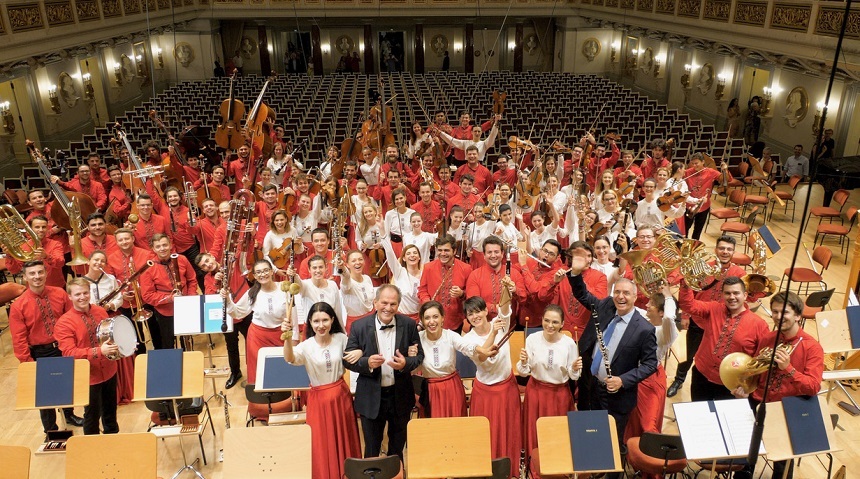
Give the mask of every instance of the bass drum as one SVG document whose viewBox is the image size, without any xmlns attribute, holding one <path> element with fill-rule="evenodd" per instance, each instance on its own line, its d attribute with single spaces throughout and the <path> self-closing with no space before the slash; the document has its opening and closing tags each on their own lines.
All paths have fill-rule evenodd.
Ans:
<svg viewBox="0 0 860 479">
<path fill-rule="evenodd" d="M 120 358 L 131 357 L 135 352 L 137 345 L 137 333 L 133 322 L 125 316 L 120 315 L 115 317 L 106 319 L 101 322 L 97 330 L 97 336 L 100 344 L 110 341 L 118 346 Z M 114 360 L 119 358 L 110 358 Z"/>
</svg>

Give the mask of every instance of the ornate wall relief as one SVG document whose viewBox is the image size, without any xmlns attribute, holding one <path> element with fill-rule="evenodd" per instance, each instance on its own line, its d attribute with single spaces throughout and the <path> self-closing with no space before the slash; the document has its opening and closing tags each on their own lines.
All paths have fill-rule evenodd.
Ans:
<svg viewBox="0 0 860 479">
<path fill-rule="evenodd" d="M 702 0 L 678 0 L 678 15 L 681 16 L 699 18 L 701 9 L 701 4 Z"/>
<path fill-rule="evenodd" d="M 103 15 L 105 18 L 119 16 L 123 13 L 122 12 L 121 5 L 119 0 L 102 0 L 102 7 Z"/>
<path fill-rule="evenodd" d="M 60 98 L 68 108 L 72 108 L 76 106 L 81 97 L 80 93 L 74 80 L 67 72 L 63 71 L 59 75 L 57 80 L 58 92 Z"/>
<path fill-rule="evenodd" d="M 657 0 L 656 5 L 656 12 L 661 13 L 674 14 L 676 5 L 676 0 Z"/>
<path fill-rule="evenodd" d="M 239 49 L 243 58 L 246 59 L 250 59 L 257 51 L 257 45 L 255 41 L 248 37 L 243 37 L 240 43 Z"/>
<path fill-rule="evenodd" d="M 11 32 L 20 32 L 43 28 L 44 22 L 38 3 L 29 3 L 31 4 L 11 5 L 7 6 L 7 13 L 9 17 Z"/>
<path fill-rule="evenodd" d="M 773 28 L 807 32 L 808 31 L 811 17 L 811 6 L 807 5 L 797 5 L 775 4 L 772 13 L 770 26 Z"/>
<path fill-rule="evenodd" d="M 649 12 L 653 11 L 654 1 L 655 0 L 638 0 L 637 3 L 636 9 L 639 11 Z"/>
<path fill-rule="evenodd" d="M 823 35 L 838 36 L 840 31 L 844 12 L 844 8 L 838 8 L 820 7 L 816 23 L 815 33 Z M 846 36 L 856 38 L 860 37 L 860 12 L 852 11 L 849 15 L 848 21 L 846 27 Z"/>
<path fill-rule="evenodd" d="M 79 22 L 98 20 L 100 19 L 99 5 L 97 0 L 76 0 L 75 4 L 77 12 L 77 17 Z"/>
<path fill-rule="evenodd" d="M 697 84 L 697 88 L 702 95 L 707 95 L 714 83 L 715 77 L 714 69 L 712 63 L 705 63 L 700 70 L 698 79 Z"/>
<path fill-rule="evenodd" d="M 808 112 L 809 104 L 809 99 L 808 94 L 804 87 L 794 87 L 786 97 L 786 101 L 783 116 L 786 123 L 790 128 L 795 128 L 797 124 L 805 118 Z"/>
<path fill-rule="evenodd" d="M 140 13 L 141 9 L 140 0 L 123 0 L 124 11 L 126 15 L 130 15 Z"/>
<path fill-rule="evenodd" d="M 441 34 L 437 34 L 433 36 L 430 42 L 430 47 L 437 57 L 443 57 L 444 53 L 448 48 L 449 43 L 447 37 Z"/>
<path fill-rule="evenodd" d="M 69 24 L 73 24 L 75 20 L 71 2 L 70 0 L 63 1 L 54 1 L 45 3 L 45 9 L 48 26 L 56 26 Z"/>
<path fill-rule="evenodd" d="M 757 26 L 764 26 L 767 14 L 767 4 L 756 2 L 745 2 L 739 1 L 735 7 L 734 23 Z"/>
<path fill-rule="evenodd" d="M 195 53 L 193 47 L 189 43 L 185 42 L 180 42 L 175 46 L 174 51 L 174 56 L 178 63 L 179 63 L 184 67 L 188 67 L 193 61 L 195 57 Z"/>
<path fill-rule="evenodd" d="M 731 0 L 705 0 L 704 13 L 703 18 L 706 19 L 719 21 L 727 23 L 730 15 L 731 7 Z"/>
<path fill-rule="evenodd" d="M 599 40 L 593 37 L 587 39 L 583 42 L 581 51 L 588 61 L 590 62 L 594 61 L 595 57 L 600 53 L 601 49 L 601 44 Z"/>
</svg>

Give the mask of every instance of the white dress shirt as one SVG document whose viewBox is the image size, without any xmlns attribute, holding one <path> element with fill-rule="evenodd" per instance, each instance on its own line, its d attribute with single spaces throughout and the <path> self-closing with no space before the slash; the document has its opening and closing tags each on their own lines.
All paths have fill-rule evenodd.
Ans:
<svg viewBox="0 0 860 479">
<path fill-rule="evenodd" d="M 378 353 L 384 357 L 385 361 L 381 367 L 381 387 L 388 387 L 394 385 L 394 369 L 387 363 L 394 358 L 396 350 L 396 317 L 392 319 L 391 323 L 394 327 L 382 329 L 383 324 L 377 316 L 375 322 L 375 330 L 378 349 Z"/>
</svg>

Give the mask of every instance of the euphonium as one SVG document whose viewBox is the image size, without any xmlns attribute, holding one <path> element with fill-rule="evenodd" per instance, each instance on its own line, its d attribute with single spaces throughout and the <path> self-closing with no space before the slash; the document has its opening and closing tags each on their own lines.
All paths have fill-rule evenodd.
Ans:
<svg viewBox="0 0 860 479">
<path fill-rule="evenodd" d="M 728 389 L 734 391 L 737 387 L 741 387 L 749 394 L 757 388 L 757 376 L 767 371 L 770 366 L 773 348 L 765 347 L 759 351 L 758 355 L 754 357 L 742 352 L 729 353 L 721 362 L 719 371 L 721 381 Z M 782 350 L 790 356 L 802 339 L 801 337 L 795 344 L 782 343 L 777 346 L 777 350 Z"/>
<path fill-rule="evenodd" d="M 652 259 L 644 260 L 655 250 L 651 249 L 644 249 L 642 250 L 635 250 L 623 253 L 619 256 L 627 261 L 631 266 L 635 281 L 637 285 L 645 290 L 649 295 L 658 292 L 664 283 L 666 283 L 667 271 L 662 264 Z"/>
<path fill-rule="evenodd" d="M 701 241 L 689 239 L 682 239 L 680 249 L 680 272 L 688 286 L 693 290 L 700 291 L 704 289 L 720 278 L 722 271 L 719 260 L 713 252 L 707 249 Z"/>
<path fill-rule="evenodd" d="M 72 197 L 71 206 L 69 212 L 69 220 L 72 231 L 73 243 L 72 259 L 65 265 L 72 266 L 78 266 L 87 264 L 89 259 L 82 253 L 81 238 L 81 231 L 83 223 L 81 217 L 80 209 L 77 197 Z"/>
<path fill-rule="evenodd" d="M 0 242 L 3 246 L 5 252 L 20 262 L 27 262 L 36 259 L 35 250 L 41 249 L 41 241 L 29 225 L 15 208 L 8 204 L 0 205 Z"/>
<path fill-rule="evenodd" d="M 759 293 L 765 293 L 765 296 L 770 296 L 777 290 L 777 286 L 774 281 L 766 276 L 767 245 L 757 230 L 752 230 L 749 236 L 749 241 L 753 249 L 752 262 L 753 272 L 742 277 L 743 282 L 745 283 L 747 292 L 752 294 Z"/>
</svg>

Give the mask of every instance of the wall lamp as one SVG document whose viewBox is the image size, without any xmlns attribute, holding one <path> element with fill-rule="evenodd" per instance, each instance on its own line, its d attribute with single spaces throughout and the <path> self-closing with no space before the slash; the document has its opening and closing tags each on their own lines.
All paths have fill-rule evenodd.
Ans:
<svg viewBox="0 0 860 479">
<path fill-rule="evenodd" d="M 60 106 L 57 90 L 57 86 L 53 84 L 48 87 L 48 93 L 49 99 L 51 106 L 51 110 L 58 114 L 61 113 L 61 104 Z"/>
<path fill-rule="evenodd" d="M 14 119 L 11 113 L 10 106 L 10 102 L 7 101 L 0 103 L 0 117 L 2 117 L 2 122 L 3 128 L 7 133 L 11 134 L 15 134 L 15 126 Z"/>
</svg>

